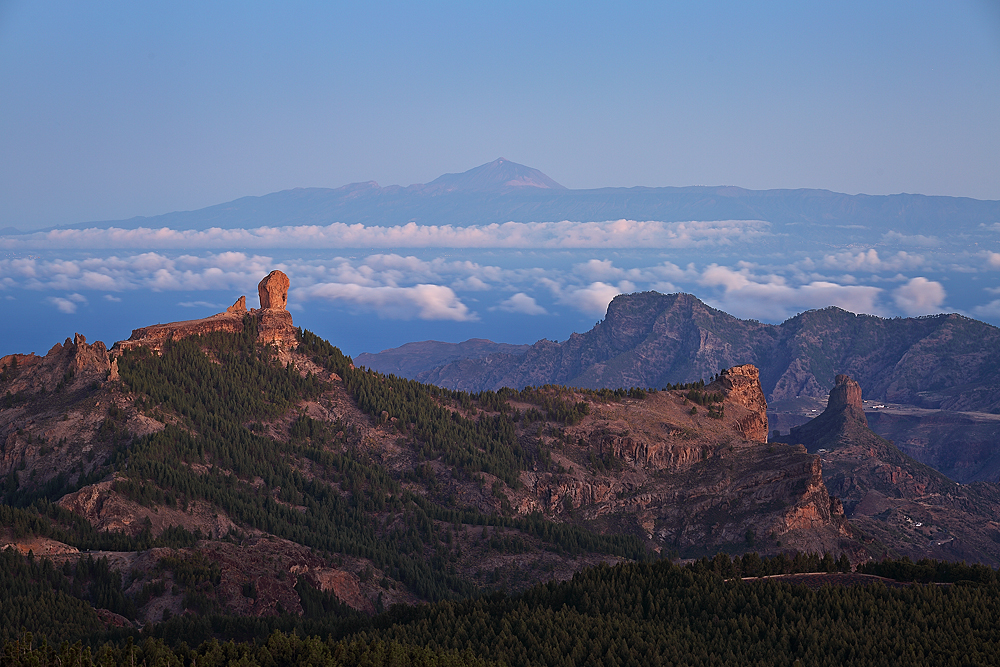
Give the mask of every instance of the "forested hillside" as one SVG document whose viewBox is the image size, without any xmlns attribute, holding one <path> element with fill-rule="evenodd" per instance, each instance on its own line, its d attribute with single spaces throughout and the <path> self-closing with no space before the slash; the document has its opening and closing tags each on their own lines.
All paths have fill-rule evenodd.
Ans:
<svg viewBox="0 0 1000 667">
<path fill-rule="evenodd" d="M 967 664 L 989 664 L 995 642 L 996 573 L 989 568 L 891 561 L 852 572 L 852 565 L 893 546 L 854 535 L 822 483 L 818 461 L 801 448 L 766 444 L 765 406 L 755 367 L 739 367 L 701 381 L 652 389 L 576 390 L 555 386 L 471 393 L 445 389 L 357 367 L 334 346 L 308 331 L 299 331 L 295 348 L 260 344 L 256 320 L 248 314 L 240 332 L 211 332 L 163 342 L 158 354 L 140 345 L 122 352 L 111 366 L 87 367 L 75 361 L 90 350 L 82 338 L 29 367 L 5 367 L 0 387 L 27 387 L 4 408 L 2 541 L 11 547 L 0 554 L 0 639 L 6 641 L 2 663 L 147 664 L 449 664 L 462 665 L 665 664 L 886 663 L 945 664 L 962 649 Z M 682 554 L 709 556 L 682 568 L 669 560 Z M 887 584 L 878 575 L 949 586 Z M 818 573 L 796 579 L 747 579 L 794 573 Z M 52 391 L 41 380 L 62 378 Z"/>
<path fill-rule="evenodd" d="M 183 617 L 136 632 L 119 633 L 110 643 L 93 634 L 91 646 L 38 644 L 34 636 L 22 633 L 4 645 L 4 665 L 64 664 L 118 664 L 279 665 L 331 664 L 422 665 L 506 664 L 515 666 L 592 664 L 601 666 L 680 665 L 992 665 L 998 660 L 1000 597 L 996 572 L 988 568 L 959 566 L 935 562 L 888 561 L 852 575 L 849 564 L 815 556 L 764 558 L 751 554 L 735 560 L 723 555 L 682 567 L 668 563 L 603 566 L 578 573 L 571 581 L 539 585 L 511 598 L 502 594 L 417 607 L 399 607 L 375 618 L 314 613 L 311 620 L 285 616 L 249 624 L 220 617 Z M 23 558 L 0 558 L 3 575 L 14 565 L 24 568 Z M 51 571 L 48 577 L 59 585 L 73 585 L 69 578 Z M 45 570 L 27 562 L 41 578 Z M 244 643 L 221 643 L 233 637 Z"/>
</svg>

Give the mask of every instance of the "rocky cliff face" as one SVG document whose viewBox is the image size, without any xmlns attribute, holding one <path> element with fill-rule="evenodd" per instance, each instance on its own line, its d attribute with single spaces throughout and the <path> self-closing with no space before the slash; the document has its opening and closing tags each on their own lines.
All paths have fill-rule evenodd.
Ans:
<svg viewBox="0 0 1000 667">
<path fill-rule="evenodd" d="M 835 383 L 833 388 L 830 392 L 827 408 L 832 411 L 843 411 L 849 413 L 853 419 L 864 419 L 862 392 L 861 386 L 847 375 L 840 374 L 835 377 Z"/>
<path fill-rule="evenodd" d="M 688 401 L 685 391 L 661 391 L 640 401 L 628 400 L 620 404 L 593 402 L 590 416 L 559 433 L 557 439 L 537 438 L 537 446 L 551 447 L 553 465 L 562 471 L 536 470 L 523 473 L 523 488 L 513 494 L 512 502 L 523 514 L 537 511 L 562 521 L 583 521 L 611 532 L 636 531 L 646 536 L 652 548 L 694 555 L 736 545 L 767 551 L 779 543 L 807 550 L 859 551 L 839 503 L 829 495 L 822 479 L 822 462 L 799 446 L 767 445 L 766 405 L 755 366 L 730 368 L 703 390 L 709 394 L 723 393 L 723 402 L 709 411 Z"/>
<path fill-rule="evenodd" d="M 158 351 L 168 341 L 206 333 L 217 332 L 237 333 L 244 330 L 244 317 L 248 315 L 256 320 L 259 341 L 287 349 L 297 346 L 297 337 L 291 314 L 286 310 L 288 289 L 290 284 L 289 278 L 282 271 L 273 271 L 257 285 L 262 306 L 260 310 L 254 309 L 246 311 L 246 297 L 242 296 L 224 312 L 201 319 L 154 325 L 135 329 L 127 341 L 119 341 L 112 349 L 113 354 L 139 347 L 146 347 Z"/>
<path fill-rule="evenodd" d="M 112 446 L 112 439 L 97 436 L 110 411 L 126 404 L 116 396 L 117 366 L 102 341 L 88 344 L 84 335 L 76 334 L 73 338 L 52 347 L 44 357 L 33 355 L 11 355 L 0 360 L 0 446 L 0 477 L 17 470 L 21 481 L 29 477 L 38 485 L 63 474 L 84 474 L 99 466 Z M 134 424 L 137 432 L 148 432 L 148 426 Z M 122 424 L 129 419 L 123 414 L 117 417 Z"/>
<path fill-rule="evenodd" d="M 275 270 L 262 279 L 258 285 L 258 289 L 260 305 L 262 310 L 273 310 L 282 311 L 286 310 L 287 302 L 287 296 L 290 283 L 289 278 L 283 272 Z"/>
<path fill-rule="evenodd" d="M 872 432 L 868 427 L 863 407 L 861 386 L 846 374 L 836 375 L 836 383 L 830 394 L 826 408 L 819 416 L 800 426 L 792 428 L 789 435 L 780 439 L 790 442 L 806 444 L 810 451 L 816 452 L 820 449 L 832 450 L 844 446 L 855 446 L 863 442 L 874 452 L 888 458 L 897 459 L 901 454 Z"/>
<path fill-rule="evenodd" d="M 97 340 L 93 345 L 86 343 L 86 337 L 78 333 L 71 339 L 67 338 L 64 343 L 54 345 L 45 356 L 14 354 L 0 358 L 0 372 L 9 373 L 13 381 L 5 390 L 13 394 L 22 392 L 29 394 L 71 386 L 76 386 L 96 380 L 103 381 L 111 369 L 111 360 L 107 349 L 103 342 Z"/>
<path fill-rule="evenodd" d="M 818 452 L 823 460 L 823 478 L 830 493 L 840 498 L 852 523 L 883 545 L 884 552 L 916 558 L 931 557 L 949 560 L 965 560 L 1000 564 L 1000 553 L 992 536 L 1000 534 L 1000 500 L 993 485 L 959 486 L 938 472 L 906 456 L 894 444 L 871 431 L 862 408 L 862 387 L 848 375 L 838 375 L 826 409 L 815 419 L 791 430 L 782 440 L 791 443 L 802 443 L 812 452 Z"/>
</svg>

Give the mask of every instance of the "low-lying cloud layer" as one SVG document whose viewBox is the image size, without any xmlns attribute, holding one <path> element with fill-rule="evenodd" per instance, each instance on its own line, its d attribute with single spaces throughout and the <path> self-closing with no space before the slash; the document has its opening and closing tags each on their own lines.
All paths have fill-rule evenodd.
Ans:
<svg viewBox="0 0 1000 667">
<path fill-rule="evenodd" d="M 175 230 L 167 228 L 56 230 L 25 235 L 0 237 L 0 249 L 93 249 L 97 250 L 154 249 L 162 250 L 250 248 L 267 249 L 424 248 L 675 248 L 728 247 L 770 235 L 770 223 L 751 220 L 671 222 L 619 220 L 604 222 L 512 222 L 462 227 L 447 225 L 419 225 L 415 223 L 392 227 L 337 223 L 324 226 L 310 225 L 241 229 Z"/>
<path fill-rule="evenodd" d="M 622 220 L 605 222 L 514 222 L 466 227 L 410 224 L 392 227 L 341 224 L 184 231 L 169 229 L 100 229 L 68 230 L 0 237 L 0 289 L 8 300 L 15 289 L 39 293 L 38 301 L 65 315 L 121 301 L 125 293 L 139 291 L 187 293 L 175 302 L 192 310 L 218 307 L 219 294 L 198 298 L 199 292 L 255 295 L 259 277 L 276 268 L 292 277 L 292 307 L 307 308 L 309 303 L 322 303 L 387 319 L 472 323 L 491 313 L 522 317 L 602 316 L 615 295 L 641 290 L 689 291 L 716 307 L 741 317 L 778 322 L 803 310 L 834 305 L 855 312 L 886 316 L 931 314 L 949 308 L 947 275 L 982 274 L 978 303 L 959 290 L 970 314 L 1000 320 L 1000 253 L 982 249 L 940 249 L 936 237 L 888 232 L 872 246 L 789 250 L 787 229 L 759 221 L 665 222 Z"/>
<path fill-rule="evenodd" d="M 589 316 L 603 317 L 609 302 L 618 294 L 646 290 L 692 292 L 712 305 L 740 317 L 779 321 L 803 310 L 833 305 L 855 312 L 887 316 L 930 314 L 946 307 L 947 293 L 942 283 L 921 275 L 908 277 L 898 271 L 925 268 L 928 262 L 924 257 L 901 252 L 882 258 L 875 249 L 804 259 L 783 265 L 760 265 L 741 260 L 730 266 L 714 262 L 699 266 L 692 262 L 683 267 L 650 254 L 651 263 L 625 268 L 603 255 L 561 266 L 542 251 L 532 254 L 528 267 L 522 253 L 490 253 L 491 264 L 440 256 L 428 258 L 396 253 L 377 253 L 321 259 L 276 259 L 268 255 L 233 252 L 170 255 L 162 251 L 69 259 L 60 256 L 0 259 L 0 289 L 24 289 L 48 294 L 41 298 L 61 313 L 72 314 L 87 303 L 86 292 L 104 292 L 93 298 L 116 302 L 125 291 L 194 292 L 219 291 L 254 296 L 259 277 L 276 268 L 292 277 L 292 304 L 306 308 L 310 302 L 322 302 L 387 319 L 470 322 L 489 310 L 527 316 L 556 316 L 566 310 Z M 205 309 L 217 306 L 216 302 L 189 296 L 179 305 Z M 859 272 L 871 276 L 864 281 L 851 274 L 823 274 L 822 268 Z M 992 255 L 978 257 L 983 269 L 994 272 Z M 998 308 L 994 302 L 980 307 L 984 315 Z"/>
</svg>

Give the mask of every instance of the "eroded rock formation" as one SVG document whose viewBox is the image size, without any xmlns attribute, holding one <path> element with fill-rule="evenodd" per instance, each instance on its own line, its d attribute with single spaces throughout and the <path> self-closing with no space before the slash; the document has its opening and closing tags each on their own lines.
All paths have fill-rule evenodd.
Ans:
<svg viewBox="0 0 1000 667">
<path fill-rule="evenodd" d="M 60 387 L 74 386 L 96 380 L 104 381 L 111 366 L 110 353 L 102 341 L 87 344 L 85 336 L 78 333 L 72 339 L 68 338 L 61 344 L 55 344 L 44 357 L 33 354 L 12 354 L 0 358 L 0 372 L 6 372 L 17 376 L 7 390 L 14 394 L 20 391 L 31 394 L 44 390 L 50 390 Z M 30 368 L 32 372 L 22 372 Z"/>
<path fill-rule="evenodd" d="M 258 284 L 261 309 L 246 310 L 246 297 L 242 296 L 224 312 L 200 319 L 160 324 L 134 329 L 128 341 L 120 341 L 111 349 L 114 354 L 139 347 L 146 347 L 157 351 L 161 350 L 167 341 L 176 340 L 195 335 L 217 332 L 240 333 L 244 328 L 246 315 L 255 319 L 260 342 L 284 348 L 294 348 L 297 344 L 297 337 L 291 314 L 286 310 L 288 289 L 290 284 L 289 278 L 282 271 L 273 271 Z"/>
<path fill-rule="evenodd" d="M 246 296 L 240 296 L 238 300 L 231 306 L 227 308 L 226 313 L 243 315 L 248 312 L 246 306 Z"/>
<path fill-rule="evenodd" d="M 832 411 L 843 410 L 850 412 L 852 416 L 856 418 L 865 419 L 864 414 L 862 396 L 862 390 L 859 384 L 846 374 L 840 374 L 835 377 L 835 385 L 831 391 L 829 396 L 827 408 Z"/>
<path fill-rule="evenodd" d="M 566 427 L 556 442 L 540 444 L 551 448 L 552 465 L 522 474 L 522 487 L 511 500 L 520 513 L 538 512 L 567 521 L 586 520 L 592 525 L 629 526 L 645 534 L 653 548 L 672 547 L 682 551 L 708 545 L 746 544 L 749 535 L 778 537 L 788 547 L 814 551 L 855 549 L 851 529 L 844 517 L 842 504 L 827 493 L 820 457 L 808 454 L 803 446 L 764 445 L 767 432 L 766 406 L 757 368 L 749 364 L 727 370 L 701 394 L 724 394 L 723 407 L 712 411 L 688 399 L 688 390 L 661 391 L 642 400 L 617 403 L 592 402 L 590 414 L 576 425 Z M 756 548 L 772 548 L 762 543 Z"/>
<path fill-rule="evenodd" d="M 287 305 L 287 297 L 290 281 L 286 274 L 278 270 L 274 270 L 261 280 L 258 286 L 260 305 L 262 310 L 285 310 Z"/>
<path fill-rule="evenodd" d="M 727 400 L 747 409 L 750 413 L 737 420 L 736 427 L 745 439 L 760 442 L 767 442 L 768 429 L 767 412 L 767 402 L 760 383 L 760 376 L 758 368 L 750 364 L 746 364 L 726 369 L 721 372 L 718 382 L 722 387 Z"/>
</svg>

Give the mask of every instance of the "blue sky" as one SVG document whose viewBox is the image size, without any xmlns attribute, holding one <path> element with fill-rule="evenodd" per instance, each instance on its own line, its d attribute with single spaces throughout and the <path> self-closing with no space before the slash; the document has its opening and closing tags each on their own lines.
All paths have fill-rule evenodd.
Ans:
<svg viewBox="0 0 1000 667">
<path fill-rule="evenodd" d="M 476 166 L 500 156 L 540 169 L 567 187 L 726 184 L 758 189 L 809 187 L 874 194 L 909 192 L 1000 199 L 1000 2 L 966 2 L 446 3 L 60 2 L 1 0 L 0 22 L 0 225 L 26 228 L 198 208 L 243 196 L 302 186 L 336 187 L 356 180 L 407 185 Z"/>
<path fill-rule="evenodd" d="M 732 185 L 755 189 L 808 187 L 871 195 L 905 192 L 1000 200 L 1000 2 L 690 3 L 401 3 L 57 2 L 0 0 L 0 226 L 30 231 L 49 226 L 188 210 L 294 187 L 336 187 L 359 180 L 407 186 L 503 157 L 539 169 L 566 187 Z M 274 267 L 291 275 L 293 317 L 354 355 L 427 338 L 457 341 L 477 336 L 521 344 L 590 329 L 615 294 L 637 290 L 688 291 L 731 313 L 775 323 L 805 309 L 831 305 L 890 317 L 957 311 L 1000 325 L 1000 223 L 978 231 L 974 242 L 944 230 L 930 237 L 895 228 L 871 245 L 775 252 L 779 231 L 766 222 L 544 221 L 506 228 L 471 230 L 488 240 L 474 243 L 453 228 L 418 229 L 384 241 L 385 229 L 354 229 L 352 239 L 331 219 L 331 227 L 215 233 L 89 231 L 0 239 L 0 353 L 43 351 L 76 331 L 112 343 L 143 324 L 212 315 L 245 293 L 254 306 L 256 281 Z M 418 239 L 441 238 L 439 248 Z"/>
</svg>

